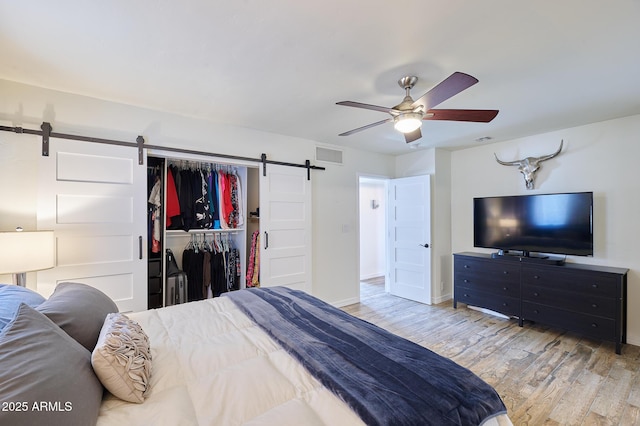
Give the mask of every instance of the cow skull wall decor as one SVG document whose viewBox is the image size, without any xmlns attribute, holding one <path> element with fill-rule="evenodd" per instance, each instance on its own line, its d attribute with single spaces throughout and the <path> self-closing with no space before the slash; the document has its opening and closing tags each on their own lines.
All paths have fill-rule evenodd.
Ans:
<svg viewBox="0 0 640 426">
<path fill-rule="evenodd" d="M 509 162 L 500 160 L 494 152 L 494 156 L 499 164 L 509 166 L 517 166 L 519 170 L 523 175 L 527 189 L 534 189 L 534 184 L 535 174 L 540 167 L 542 162 L 550 159 L 556 156 L 561 152 L 563 145 L 563 141 L 562 139 L 560 145 L 557 151 L 551 154 L 539 157 L 528 157 L 521 160 L 511 161 Z"/>
</svg>

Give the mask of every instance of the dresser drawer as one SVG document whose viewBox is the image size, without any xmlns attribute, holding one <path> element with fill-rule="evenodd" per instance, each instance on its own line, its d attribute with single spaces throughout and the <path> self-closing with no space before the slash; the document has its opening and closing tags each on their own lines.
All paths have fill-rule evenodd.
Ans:
<svg viewBox="0 0 640 426">
<path fill-rule="evenodd" d="M 522 286 L 522 300 L 534 303 L 576 312 L 608 318 L 615 318 L 616 312 L 616 299 L 597 296 L 589 293 L 572 292 L 541 286 L 535 286 L 526 284 Z"/>
<path fill-rule="evenodd" d="M 550 306 L 540 305 L 528 302 L 522 302 L 522 315 L 524 320 L 528 320 L 561 328 L 576 332 L 591 337 L 611 341 L 616 341 L 616 323 L 614 319 L 598 317 L 576 312 L 572 312 L 556 308 Z"/>
<path fill-rule="evenodd" d="M 477 276 L 481 276 L 486 279 L 509 280 L 519 280 L 520 268 L 518 263 L 500 261 L 498 260 L 485 260 L 463 257 L 456 257 L 454 263 L 454 273 L 464 275 Z"/>
<path fill-rule="evenodd" d="M 455 298 L 457 302 L 459 302 L 478 307 L 485 308 L 511 316 L 520 316 L 520 298 L 508 297 L 503 296 L 499 298 L 492 294 L 474 288 L 456 287 L 455 290 Z"/>
<path fill-rule="evenodd" d="M 514 280 L 509 281 L 505 279 L 501 280 L 489 280 L 480 275 L 456 274 L 454 278 L 455 286 L 456 288 L 461 287 L 472 289 L 481 290 L 491 294 L 495 297 L 505 297 L 503 296 L 519 298 L 520 296 L 520 287 L 518 282 Z"/>
<path fill-rule="evenodd" d="M 613 298 L 622 296 L 617 294 L 617 281 L 616 276 L 600 272 L 586 271 L 560 267 L 551 268 L 539 267 L 535 268 L 530 266 L 523 265 L 522 270 L 522 284 L 546 287 L 562 290 L 596 295 Z"/>
<path fill-rule="evenodd" d="M 475 288 L 501 296 L 520 297 L 519 272 L 519 265 L 515 264 L 489 260 L 481 260 L 470 258 L 456 258 L 454 264 L 454 280 L 455 286 L 462 286 L 468 288 Z"/>
</svg>

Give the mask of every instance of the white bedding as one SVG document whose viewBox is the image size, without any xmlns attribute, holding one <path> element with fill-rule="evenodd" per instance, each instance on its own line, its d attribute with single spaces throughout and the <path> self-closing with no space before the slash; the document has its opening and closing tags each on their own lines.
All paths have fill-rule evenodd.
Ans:
<svg viewBox="0 0 640 426">
<path fill-rule="evenodd" d="M 242 313 L 231 300 L 223 297 L 127 315 L 139 323 L 150 338 L 152 355 L 151 389 L 145 402 L 141 404 L 124 402 L 106 393 L 98 420 L 98 426 L 117 425 L 278 425 L 363 425 L 362 421 L 348 406 L 324 387 L 265 333 Z M 486 425 L 512 425 L 505 414 L 490 420 Z"/>
</svg>

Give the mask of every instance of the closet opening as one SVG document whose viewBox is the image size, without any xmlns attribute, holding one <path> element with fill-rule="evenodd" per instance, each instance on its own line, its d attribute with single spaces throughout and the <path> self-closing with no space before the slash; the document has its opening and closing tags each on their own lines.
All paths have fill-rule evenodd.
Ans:
<svg viewBox="0 0 640 426">
<path fill-rule="evenodd" d="M 250 167 L 245 164 L 220 163 L 216 159 L 159 157 L 148 156 L 148 253 L 148 308 L 154 308 L 219 296 L 225 292 L 260 285 L 260 275 L 257 251 L 259 229 L 259 201 L 260 169 L 256 166 Z"/>
</svg>

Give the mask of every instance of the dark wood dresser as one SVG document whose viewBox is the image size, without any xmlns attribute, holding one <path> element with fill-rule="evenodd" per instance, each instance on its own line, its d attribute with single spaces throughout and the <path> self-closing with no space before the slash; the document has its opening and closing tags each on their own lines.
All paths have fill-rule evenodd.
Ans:
<svg viewBox="0 0 640 426">
<path fill-rule="evenodd" d="M 613 267 L 567 263 L 559 265 L 513 256 L 506 258 L 493 258 L 488 254 L 466 252 L 454 254 L 454 292 L 453 305 L 456 309 L 458 302 L 495 311 L 519 319 L 519 325 L 523 326 L 526 319 L 579 333 L 589 337 L 615 342 L 616 353 L 620 355 L 622 343 L 626 343 L 626 319 L 627 269 Z"/>
</svg>

